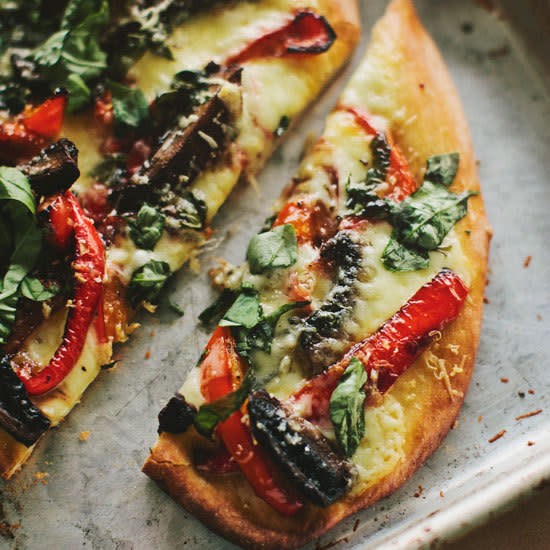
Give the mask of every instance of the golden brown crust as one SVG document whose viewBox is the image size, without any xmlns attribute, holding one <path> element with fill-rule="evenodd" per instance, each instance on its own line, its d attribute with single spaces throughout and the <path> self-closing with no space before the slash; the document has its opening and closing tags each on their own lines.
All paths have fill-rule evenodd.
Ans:
<svg viewBox="0 0 550 550">
<path fill-rule="evenodd" d="M 182 435 L 162 434 L 142 470 L 203 522 L 234 542 L 250 548 L 296 548 L 319 536 L 344 518 L 390 494 L 402 485 L 436 449 L 457 417 L 472 374 L 480 331 L 487 256 L 491 233 L 485 214 L 482 200 L 479 196 L 471 199 L 467 216 L 455 227 L 467 261 L 470 278 L 469 295 L 460 317 L 444 331 L 441 340 L 429 349 L 431 359 L 453 366 L 463 361 L 452 379 L 450 388 L 436 378 L 427 364 L 428 354 L 424 354 L 401 376 L 389 393 L 403 405 L 406 424 L 402 458 L 392 471 L 358 494 L 351 495 L 324 509 L 309 504 L 291 519 L 280 516 L 255 494 L 241 474 L 207 477 L 198 473 L 192 466 L 192 449 L 205 443 L 191 430 Z M 479 189 L 476 164 L 466 121 L 456 92 L 438 51 L 420 23 L 410 0 L 393 0 L 385 16 L 375 28 L 375 39 L 399 49 L 402 59 L 400 70 L 403 96 L 400 100 L 409 112 L 417 113 L 418 124 L 413 132 L 408 132 L 406 127 L 394 129 L 397 140 L 403 151 L 415 151 L 422 160 L 416 161 L 413 155 L 409 159 L 414 173 L 420 174 L 426 158 L 430 154 L 458 151 L 461 159 L 459 172 L 453 186 L 454 190 Z M 405 399 L 414 385 L 415 401 Z"/>
</svg>

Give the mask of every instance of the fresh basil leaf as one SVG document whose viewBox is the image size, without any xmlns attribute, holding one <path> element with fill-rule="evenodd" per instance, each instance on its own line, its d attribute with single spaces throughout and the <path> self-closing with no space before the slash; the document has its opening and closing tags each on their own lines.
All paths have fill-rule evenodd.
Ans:
<svg viewBox="0 0 550 550">
<path fill-rule="evenodd" d="M 90 89 L 82 77 L 75 73 L 71 73 L 67 77 L 63 82 L 63 86 L 69 91 L 69 102 L 67 108 L 67 112 L 76 112 L 91 102 L 92 94 Z"/>
<path fill-rule="evenodd" d="M 163 261 L 158 261 L 153 259 L 133 272 L 130 282 L 127 295 L 133 308 L 143 301 L 150 302 L 154 302 L 160 293 L 163 287 L 170 275 L 170 268 L 168 263 Z"/>
<path fill-rule="evenodd" d="M 207 207 L 206 203 L 201 199 L 196 196 L 193 192 L 187 191 L 180 196 L 174 208 L 174 215 L 178 220 L 180 227 L 183 227 L 191 229 L 203 229 L 206 221 Z"/>
<path fill-rule="evenodd" d="M 240 294 L 221 320 L 218 326 L 241 326 L 245 328 L 250 329 L 257 325 L 261 320 L 263 316 L 257 292 L 245 291 Z"/>
<path fill-rule="evenodd" d="M 39 66 L 48 68 L 55 65 L 59 62 L 63 50 L 64 42 L 68 34 L 69 30 L 60 30 L 52 35 L 41 45 L 33 52 L 33 59 Z"/>
<path fill-rule="evenodd" d="M 268 232 L 255 235 L 250 242 L 248 247 L 247 254 L 251 274 L 259 274 L 270 268 L 287 267 L 293 265 L 297 260 L 298 255 L 297 242 L 294 226 L 291 224 L 287 224 L 276 227 Z"/>
<path fill-rule="evenodd" d="M 426 173 L 423 180 L 441 184 L 447 187 L 453 182 L 459 167 L 459 153 L 455 152 L 430 157 L 427 161 Z"/>
<path fill-rule="evenodd" d="M 348 180 L 347 191 L 347 197 L 346 206 L 351 210 L 353 215 L 371 218 L 384 219 L 388 219 L 391 214 L 392 206 L 391 202 L 385 199 L 381 199 L 376 192 L 380 183 L 365 183 L 367 182 L 352 183 Z"/>
<path fill-rule="evenodd" d="M 263 312 L 260 305 L 261 316 L 259 320 L 253 327 L 249 328 L 241 326 L 233 327 L 232 332 L 236 341 L 236 348 L 240 355 L 244 357 L 250 357 L 250 353 L 254 350 L 260 350 L 270 354 L 276 326 L 281 316 L 291 310 L 303 307 L 311 302 L 305 301 L 286 303 L 270 314 L 264 317 Z"/>
<path fill-rule="evenodd" d="M 396 240 L 392 237 L 388 243 L 382 255 L 382 263 L 387 270 L 396 272 L 403 271 L 415 271 L 427 268 L 429 265 L 429 254 L 426 250 L 415 248 L 408 248 Z"/>
<path fill-rule="evenodd" d="M 198 318 L 203 325 L 217 324 L 221 319 L 225 313 L 231 306 L 234 302 L 239 292 L 229 288 L 224 288 L 221 293 L 215 301 L 201 312 Z"/>
<path fill-rule="evenodd" d="M 20 286 L 27 275 L 35 266 L 41 251 L 42 243 L 42 233 L 35 223 L 34 218 L 30 219 L 28 215 L 21 217 L 27 220 L 27 225 L 16 228 L 14 249 L 11 255 L 8 268 L 0 284 L 0 344 L 5 344 L 15 321 L 17 303 L 20 295 Z"/>
<path fill-rule="evenodd" d="M 120 153 L 104 155 L 102 159 L 98 164 L 97 163 L 89 174 L 89 176 L 109 187 L 113 186 L 119 182 L 121 176 L 126 175 L 126 169 L 127 155 Z"/>
<path fill-rule="evenodd" d="M 25 175 L 16 168 L 0 166 L 0 200 L 7 200 L 19 202 L 25 206 L 33 216 L 36 212 L 35 200 L 28 180 Z"/>
<path fill-rule="evenodd" d="M 107 55 L 100 46 L 100 41 L 103 31 L 109 23 L 109 6 L 107 0 L 75 0 L 68 3 L 62 18 L 60 30 L 56 32 L 34 50 L 30 57 L 30 61 L 36 63 L 40 78 L 50 84 L 51 89 L 57 87 L 61 82 L 70 92 L 68 110 L 73 112 L 90 102 L 91 98 L 88 82 L 101 76 L 107 68 Z"/>
<path fill-rule="evenodd" d="M 138 213 L 135 220 L 129 219 L 129 234 L 134 243 L 140 248 L 148 250 L 152 250 L 162 235 L 165 222 L 165 216 L 153 207 L 147 204 L 143 204 Z"/>
<path fill-rule="evenodd" d="M 247 398 L 254 384 L 254 378 L 252 369 L 249 369 L 244 377 L 240 386 L 232 392 L 210 403 L 205 404 L 200 407 L 194 419 L 194 425 L 197 431 L 204 436 L 210 438 L 218 423 L 224 421 L 241 407 Z"/>
<path fill-rule="evenodd" d="M 289 126 L 291 121 L 289 117 L 287 115 L 283 115 L 280 119 L 277 127 L 274 132 L 275 137 L 281 137 L 287 130 Z"/>
<path fill-rule="evenodd" d="M 150 122 L 150 114 L 149 105 L 142 91 L 138 88 L 130 88 L 112 81 L 108 81 L 108 86 L 111 92 L 114 118 L 114 129 L 116 137 L 123 137 L 133 132 L 143 130 L 147 128 Z"/>
<path fill-rule="evenodd" d="M 368 378 L 364 365 L 355 356 L 348 365 L 331 397 L 329 407 L 331 419 L 337 439 L 346 457 L 352 457 L 359 445 L 365 433 L 364 405 L 366 397 L 366 393 L 363 388 Z"/>
<path fill-rule="evenodd" d="M 20 291 L 22 296 L 34 301 L 41 302 L 45 301 L 57 295 L 60 291 L 60 287 L 56 285 L 45 287 L 40 280 L 34 277 L 26 276 L 21 283 Z"/>
<path fill-rule="evenodd" d="M 434 184 L 426 180 L 419 189 L 400 203 L 400 209 L 394 217 L 395 239 L 407 246 L 421 248 L 427 250 L 434 250 L 440 245 L 444 238 L 456 223 L 466 215 L 468 198 L 478 193 L 469 191 L 459 194 L 452 193 L 442 185 Z"/>
</svg>

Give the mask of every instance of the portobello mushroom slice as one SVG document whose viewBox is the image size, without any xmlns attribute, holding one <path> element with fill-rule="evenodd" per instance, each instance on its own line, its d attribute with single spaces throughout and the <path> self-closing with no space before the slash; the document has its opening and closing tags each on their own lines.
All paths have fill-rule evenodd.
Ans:
<svg viewBox="0 0 550 550">
<path fill-rule="evenodd" d="M 33 445 L 50 426 L 50 421 L 30 400 L 24 385 L 11 367 L 8 356 L 0 351 L 0 425 L 18 441 L 27 446 Z"/>
<path fill-rule="evenodd" d="M 248 408 L 252 433 L 261 446 L 264 447 L 297 489 L 313 503 L 325 507 L 331 504 L 348 492 L 352 481 L 352 465 L 347 461 L 337 456 L 326 439 L 315 426 L 302 419 L 288 415 L 277 399 L 271 396 L 263 389 L 250 393 Z"/>
<path fill-rule="evenodd" d="M 321 257 L 335 273 L 335 284 L 325 301 L 321 306 L 304 320 L 299 337 L 299 345 L 306 363 L 310 368 L 310 375 L 318 374 L 334 363 L 341 353 L 334 345 L 335 340 L 341 340 L 343 322 L 352 310 L 354 291 L 354 285 L 359 276 L 361 259 L 360 247 L 347 231 L 341 231 L 326 242 L 321 251 Z"/>
<path fill-rule="evenodd" d="M 171 433 L 183 433 L 192 425 L 197 412 L 196 407 L 186 401 L 185 397 L 178 393 L 176 393 L 159 413 L 158 418 L 159 424 L 158 433 L 166 432 Z"/>
<path fill-rule="evenodd" d="M 18 165 L 17 168 L 26 175 L 33 190 L 39 195 L 46 196 L 65 191 L 77 180 L 80 174 L 78 167 L 78 150 L 73 142 L 63 138 L 44 149 L 27 163 Z"/>
<path fill-rule="evenodd" d="M 214 84 L 208 92 L 209 98 L 188 115 L 181 115 L 176 125 L 166 131 L 159 141 L 159 146 L 130 179 L 122 182 L 120 186 L 113 190 L 111 200 L 121 212 L 135 212 L 144 201 L 155 203 L 161 202 L 166 195 L 167 188 L 177 196 L 183 196 L 186 190 L 203 170 L 225 152 L 232 129 L 231 124 L 234 117 L 233 110 L 237 101 L 240 107 L 240 88 L 236 99 L 235 84 L 226 77 L 229 86 Z"/>
</svg>

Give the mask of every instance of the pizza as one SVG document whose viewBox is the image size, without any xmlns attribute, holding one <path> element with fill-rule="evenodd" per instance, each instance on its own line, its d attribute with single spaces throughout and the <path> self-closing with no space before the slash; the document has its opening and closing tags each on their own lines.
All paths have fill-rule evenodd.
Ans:
<svg viewBox="0 0 550 550">
<path fill-rule="evenodd" d="M 212 274 L 222 293 L 201 315 L 201 323 L 215 327 L 196 368 L 191 369 L 182 387 L 159 413 L 159 437 L 144 466 L 144 472 L 199 519 L 227 539 L 249 548 L 297 548 L 318 537 L 344 518 L 386 496 L 404 484 L 443 440 L 458 414 L 472 374 L 480 330 L 490 229 L 485 215 L 468 127 L 456 92 L 438 50 L 418 19 L 411 0 L 394 0 L 374 28 L 369 50 L 327 120 L 323 134 L 306 155 L 297 173 L 282 194 L 264 228 L 249 241 L 246 264 L 236 267 L 225 263 Z"/>
<path fill-rule="evenodd" d="M 172 274 L 187 262 L 195 262 L 200 247 L 211 238 L 210 221 L 239 180 L 252 180 L 291 123 L 307 108 L 348 58 L 359 36 L 357 6 L 353 0 L 171 0 L 163 1 L 137 0 L 116 5 L 103 0 L 70 0 L 52 4 L 35 0 L 1 4 L 0 30 L 2 34 L 0 81 L 0 372 L 0 473 L 7 479 L 23 464 L 45 432 L 63 420 L 102 369 L 112 367 L 112 344 L 125 341 L 138 325 L 133 319 L 140 307 L 153 311 L 164 298 L 161 291 Z"/>
</svg>

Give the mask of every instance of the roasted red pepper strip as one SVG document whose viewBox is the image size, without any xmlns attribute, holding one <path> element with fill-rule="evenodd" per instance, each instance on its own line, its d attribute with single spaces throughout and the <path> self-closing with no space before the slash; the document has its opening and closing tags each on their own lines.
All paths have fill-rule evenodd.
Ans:
<svg viewBox="0 0 550 550">
<path fill-rule="evenodd" d="M 59 216 L 50 220 L 54 235 L 55 242 L 62 246 L 66 244 L 67 226 L 72 223 L 75 245 L 75 256 L 72 265 L 74 273 L 74 294 L 66 323 L 62 342 L 48 365 L 35 375 L 29 377 L 19 373 L 30 395 L 40 395 L 54 388 L 69 374 L 79 357 L 84 346 L 89 327 L 92 322 L 102 294 L 102 284 L 105 267 L 105 256 L 104 245 L 91 220 L 86 216 L 77 200 L 71 192 L 67 191 L 59 197 L 64 209 L 69 212 L 69 217 L 62 220 Z"/>
<path fill-rule="evenodd" d="M 390 165 L 387 172 L 386 180 L 389 185 L 389 190 L 384 196 L 395 201 L 400 201 L 411 194 L 417 189 L 417 185 L 411 172 L 408 163 L 399 147 L 395 142 L 389 131 L 385 133 L 388 143 L 391 147 L 390 160 Z M 372 115 L 359 108 L 339 106 L 341 109 L 352 114 L 357 122 L 368 135 L 374 136 L 381 132 L 376 128 Z"/>
<path fill-rule="evenodd" d="M 316 54 L 325 52 L 330 48 L 336 38 L 336 34 L 325 18 L 310 11 L 305 10 L 297 13 L 293 19 L 282 27 L 264 35 L 245 47 L 242 51 L 225 61 L 225 65 L 239 64 L 255 58 L 278 57 L 289 54 Z"/>
<path fill-rule="evenodd" d="M 288 400 L 292 407 L 301 402 L 305 409 L 308 402 L 306 418 L 315 423 L 327 421 L 330 398 L 342 374 L 354 356 L 363 363 L 370 378 L 381 393 L 386 392 L 396 380 L 430 344 L 438 332 L 455 319 L 459 314 L 469 291 L 459 276 L 448 269 L 443 269 L 429 282 L 419 289 L 413 297 L 392 317 L 387 321 L 373 334 L 357 344 L 337 363 L 321 374 L 312 379 Z M 374 371 L 378 373 L 376 377 L 370 375 Z"/>
<path fill-rule="evenodd" d="M 68 93 L 58 93 L 53 97 L 48 99 L 43 103 L 35 108 L 23 118 L 22 123 L 28 130 L 42 137 L 52 139 L 58 135 L 61 129 L 64 114 L 68 101 Z"/>
<path fill-rule="evenodd" d="M 302 199 L 286 203 L 279 213 L 272 227 L 288 224 L 293 224 L 297 239 L 300 244 L 311 242 L 314 236 L 314 210 L 307 200 Z"/>
<path fill-rule="evenodd" d="M 286 493 L 276 482 L 265 461 L 262 450 L 253 443 L 249 430 L 242 421 L 244 417 L 240 411 L 236 411 L 226 420 L 218 425 L 217 430 L 228 451 L 252 486 L 257 495 L 283 515 L 291 515 L 297 512 L 303 505 L 299 500 Z M 242 376 L 242 360 L 234 349 L 235 343 L 229 329 L 224 327 L 218 327 L 214 332 L 207 346 L 208 352 L 201 364 L 201 391 L 207 401 L 211 401 L 224 396 L 234 389 L 233 380 L 238 376 Z"/>
<path fill-rule="evenodd" d="M 33 157 L 57 136 L 60 132 L 64 113 L 68 100 L 67 91 L 61 91 L 54 96 L 48 99 L 39 106 L 32 108 L 27 108 L 24 112 L 13 119 L 0 124 L 0 161 L 9 163 L 13 165 Z"/>
</svg>

